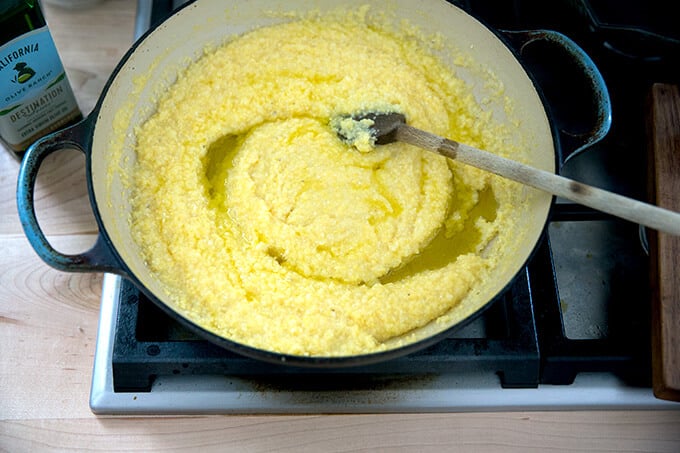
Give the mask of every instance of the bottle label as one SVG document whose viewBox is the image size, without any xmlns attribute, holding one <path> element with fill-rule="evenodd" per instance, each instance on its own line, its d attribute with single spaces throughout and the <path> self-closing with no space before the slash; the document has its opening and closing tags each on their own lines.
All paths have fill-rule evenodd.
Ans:
<svg viewBox="0 0 680 453">
<path fill-rule="evenodd" d="M 10 146 L 20 149 L 26 146 L 39 137 L 55 129 L 80 113 L 78 107 L 55 46 L 47 27 L 45 26 L 25 34 L 0 47 L 0 135 Z"/>
</svg>

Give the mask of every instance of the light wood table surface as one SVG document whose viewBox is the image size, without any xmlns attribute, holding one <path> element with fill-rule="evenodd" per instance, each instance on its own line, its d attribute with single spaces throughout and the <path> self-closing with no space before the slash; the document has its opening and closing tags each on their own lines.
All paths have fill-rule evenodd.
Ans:
<svg viewBox="0 0 680 453">
<path fill-rule="evenodd" d="M 25 238 L 16 211 L 15 194 L 18 163 L 2 150 L 0 164 L 0 452 L 67 451 L 319 451 L 330 452 L 387 451 L 619 451 L 680 452 L 680 411 L 621 411 L 410 414 L 379 415 L 99 417 L 92 414 L 88 406 L 102 274 L 72 274 L 56 271 L 40 261 Z M 106 0 L 95 7 L 76 12 L 46 6 L 48 22 L 83 111 L 87 114 L 93 107 L 111 71 L 132 43 L 136 2 L 132 0 Z M 42 225 L 52 243 L 63 252 L 80 252 L 93 243 L 96 232 L 85 187 L 84 158 L 76 151 L 64 151 L 50 157 L 41 169 L 36 195 L 37 212 Z"/>
</svg>

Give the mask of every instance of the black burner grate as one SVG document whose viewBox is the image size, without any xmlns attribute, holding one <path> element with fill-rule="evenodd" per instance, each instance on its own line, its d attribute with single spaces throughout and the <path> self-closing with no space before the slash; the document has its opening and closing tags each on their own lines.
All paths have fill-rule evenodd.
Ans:
<svg viewBox="0 0 680 453">
<path fill-rule="evenodd" d="M 362 386 L 370 389 L 395 376 L 425 379 L 434 373 L 496 373 L 503 387 L 535 387 L 540 384 L 570 384 L 579 372 L 612 372 L 632 385 L 649 387 L 650 383 L 649 291 L 645 258 L 634 253 L 632 259 L 616 256 L 612 259 L 621 268 L 607 271 L 617 289 L 604 309 L 609 312 L 608 333 L 600 338 L 574 339 L 567 334 L 550 233 L 546 234 L 535 254 L 510 287 L 473 325 L 482 329 L 463 329 L 455 335 L 417 353 L 374 365 L 348 369 L 318 370 L 268 364 L 234 354 L 195 336 L 166 315 L 127 281 L 122 281 L 113 354 L 113 376 L 115 391 L 149 391 L 157 375 L 212 375 L 255 376 L 294 389 L 298 386 L 323 385 L 340 389 Z M 652 81 L 680 81 L 675 62 L 656 55 L 652 58 L 641 57 L 628 49 L 614 48 L 582 17 L 584 8 L 573 8 L 577 4 L 589 5 L 588 1 L 561 0 L 550 4 L 537 0 L 514 0 L 501 6 L 493 0 L 460 0 L 452 1 L 498 29 L 547 28 L 562 31 L 578 42 L 595 61 L 609 86 L 613 104 L 613 128 L 607 138 L 592 152 L 603 157 L 597 164 L 619 176 L 614 185 L 625 182 L 625 194 L 642 198 L 645 184 L 643 99 Z M 585 208 L 557 204 L 551 219 L 556 222 L 596 222 L 619 223 Z M 636 227 L 627 224 L 616 229 L 631 250 L 638 250 Z M 167 15 L 175 2 L 168 0 L 153 0 L 152 24 Z M 578 177 L 591 171 L 582 166 L 578 159 L 563 168 Z M 533 63 L 539 64 L 545 59 L 536 57 Z"/>
</svg>

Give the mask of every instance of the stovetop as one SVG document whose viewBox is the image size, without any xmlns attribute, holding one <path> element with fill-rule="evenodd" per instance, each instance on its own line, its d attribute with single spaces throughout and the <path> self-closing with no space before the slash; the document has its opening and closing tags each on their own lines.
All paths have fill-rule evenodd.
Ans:
<svg viewBox="0 0 680 453">
<path fill-rule="evenodd" d="M 91 399 L 94 413 L 244 413 L 415 412 L 457 410 L 660 408 L 678 406 L 654 398 L 650 387 L 650 294 L 647 260 L 637 226 L 557 200 L 547 231 L 532 259 L 518 275 L 511 287 L 478 319 L 442 342 L 415 354 L 375 365 L 323 371 L 268 364 L 239 356 L 194 336 L 161 312 L 130 283 L 112 275 L 105 276 Z M 646 194 L 644 98 L 651 82 L 680 80 L 671 59 L 677 38 L 658 14 L 641 14 L 639 2 L 618 2 L 614 12 L 601 1 L 595 10 L 588 1 L 565 0 L 544 5 L 540 1 L 526 0 L 498 3 L 485 0 L 453 2 L 495 27 L 508 29 L 553 28 L 566 34 L 584 48 L 602 71 L 612 97 L 612 129 L 604 140 L 562 164 L 561 174 L 644 200 Z M 139 1 L 138 34 L 166 16 L 181 0 Z M 578 115 L 556 115 L 559 128 L 580 128 Z M 525 63 L 535 72 L 542 72 L 541 57 Z M 545 87 L 549 104 L 564 102 L 563 94 L 551 99 L 549 87 Z M 625 22 L 632 16 L 639 22 Z"/>
</svg>

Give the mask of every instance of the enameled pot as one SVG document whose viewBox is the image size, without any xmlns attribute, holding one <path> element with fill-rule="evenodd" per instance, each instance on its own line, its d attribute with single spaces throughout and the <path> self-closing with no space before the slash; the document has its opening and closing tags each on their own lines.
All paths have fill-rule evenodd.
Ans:
<svg viewBox="0 0 680 453">
<path fill-rule="evenodd" d="M 542 238 L 553 200 L 552 196 L 532 189 L 525 189 L 526 208 L 519 213 L 522 231 L 513 250 L 506 253 L 493 281 L 486 282 L 470 297 L 456 307 L 448 325 L 433 322 L 418 331 L 414 341 L 383 352 L 341 357 L 311 357 L 293 356 L 249 347 L 204 329 L 185 316 L 163 297 L 163 286 L 148 269 L 130 233 L 128 219 L 130 209 L 129 190 L 126 181 L 134 164 L 135 128 L 153 112 L 156 96 L 173 83 L 179 70 L 200 56 L 208 43 L 218 43 L 231 36 L 288 19 L 277 11 L 335 10 L 339 6 L 336 0 L 255 1 L 239 2 L 227 8 L 220 0 L 198 0 L 186 6 L 145 35 L 125 56 L 111 77 L 93 112 L 81 123 L 40 140 L 27 151 L 20 170 L 17 193 L 19 213 L 28 239 L 41 258 L 56 269 L 75 272 L 108 272 L 118 274 L 130 280 L 164 311 L 201 336 L 223 347 L 260 360 L 309 367 L 340 367 L 373 363 L 416 351 L 437 342 L 481 313 L 512 282 Z M 546 31 L 498 32 L 490 29 L 460 9 L 442 0 L 419 2 L 395 0 L 388 3 L 389 12 L 398 19 L 404 18 L 427 33 L 439 33 L 449 42 L 468 53 L 476 63 L 492 72 L 505 87 L 505 93 L 512 98 L 521 123 L 517 126 L 526 146 L 527 160 L 533 166 L 554 172 L 562 154 L 577 152 L 598 141 L 607 133 L 610 122 L 610 104 L 604 81 L 589 57 L 574 43 L 559 33 Z M 77 148 L 85 154 L 89 196 L 99 229 L 98 239 L 92 249 L 76 255 L 63 254 L 52 248 L 38 224 L 33 203 L 34 186 L 41 161 L 51 153 L 66 148 Z M 536 42 L 548 43 L 564 53 L 567 64 L 580 68 L 592 92 L 594 125 L 591 130 L 575 138 L 570 136 L 570 150 L 560 151 L 560 133 L 554 125 L 539 91 L 521 62 L 521 52 Z M 457 72 L 471 85 L 476 96 L 485 97 L 486 86 L 473 72 L 457 67 Z M 342 7 L 353 8 L 369 3 L 378 10 L 387 8 L 383 2 L 362 0 L 343 0 Z M 453 66 L 444 52 L 441 59 Z M 486 108 L 501 108 L 491 102 Z"/>
</svg>

